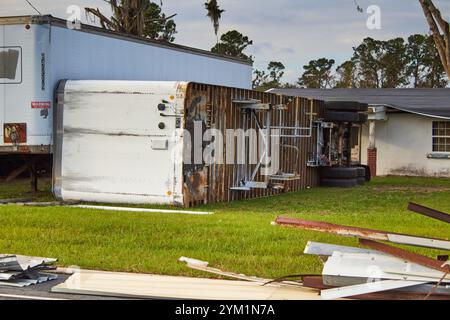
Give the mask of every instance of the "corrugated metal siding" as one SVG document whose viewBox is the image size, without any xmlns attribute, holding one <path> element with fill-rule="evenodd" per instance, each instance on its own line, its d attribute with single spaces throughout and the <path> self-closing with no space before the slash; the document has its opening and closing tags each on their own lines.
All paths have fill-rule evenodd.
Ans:
<svg viewBox="0 0 450 320">
<path fill-rule="evenodd" d="M 283 153 L 283 157 L 280 161 L 281 169 L 285 172 L 297 172 L 302 176 L 300 180 L 286 182 L 284 191 L 269 189 L 256 189 L 249 191 L 231 191 L 230 188 L 238 185 L 238 170 L 246 170 L 250 174 L 254 169 L 256 165 L 249 165 L 241 166 L 233 164 L 226 164 L 226 147 L 224 143 L 224 152 L 225 164 L 216 164 L 197 169 L 197 172 L 205 172 L 206 177 L 200 178 L 204 174 L 201 174 L 195 179 L 197 183 L 196 187 L 200 188 L 202 184 L 207 186 L 207 191 L 204 195 L 199 197 L 199 193 L 195 194 L 186 188 L 184 192 L 185 206 L 193 206 L 200 203 L 213 203 L 270 196 L 282 193 L 295 191 L 319 185 L 319 170 L 307 166 L 308 156 L 313 153 L 317 142 L 317 133 L 314 128 L 311 138 L 283 138 L 285 143 L 297 146 L 300 150 L 299 160 L 294 151 L 288 150 Z M 241 110 L 233 105 L 232 100 L 245 100 L 254 99 L 259 100 L 263 103 L 278 104 L 288 104 L 288 110 L 284 112 L 284 126 L 296 126 L 295 119 L 300 114 L 300 126 L 307 127 L 309 123 L 307 114 L 312 106 L 314 114 L 320 115 L 323 110 L 323 102 L 318 100 L 311 100 L 299 97 L 282 96 L 274 94 L 241 89 L 190 83 L 186 95 L 186 115 L 193 112 L 192 108 L 198 108 L 196 113 L 207 112 L 211 128 L 220 130 L 225 138 L 227 129 L 234 129 L 243 128 Z M 272 125 L 276 126 L 280 121 L 278 112 L 274 112 L 272 119 Z M 255 121 L 252 117 L 248 128 L 257 129 Z M 201 104 L 195 106 L 191 103 L 196 100 L 203 100 Z M 259 172 L 256 181 L 263 181 L 262 176 Z M 190 119 L 186 118 L 186 127 L 189 128 Z M 258 120 L 263 123 L 263 117 L 260 113 Z M 185 170 L 193 168 L 185 166 Z"/>
</svg>

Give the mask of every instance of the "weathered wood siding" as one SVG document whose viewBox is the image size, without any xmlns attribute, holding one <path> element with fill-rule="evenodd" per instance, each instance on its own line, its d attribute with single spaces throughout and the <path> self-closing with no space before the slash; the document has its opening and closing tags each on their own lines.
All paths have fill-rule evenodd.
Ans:
<svg viewBox="0 0 450 320">
<path fill-rule="evenodd" d="M 283 138 L 282 144 L 294 145 L 300 149 L 300 155 L 292 149 L 282 150 L 282 157 L 280 161 L 280 167 L 285 172 L 298 172 L 302 179 L 285 182 L 285 190 L 263 189 L 256 189 L 249 191 L 233 191 L 229 188 L 238 185 L 238 170 L 246 170 L 249 174 L 254 171 L 255 165 L 245 165 L 227 164 L 226 153 L 226 141 L 224 145 L 224 164 L 202 165 L 184 165 L 185 176 L 184 187 L 185 206 L 194 206 L 198 204 L 224 202 L 277 195 L 282 193 L 295 191 L 319 185 L 319 169 L 307 166 L 308 157 L 314 152 L 317 141 L 317 132 L 314 127 L 311 138 Z M 242 110 L 233 104 L 233 100 L 245 100 L 254 99 L 275 105 L 286 104 L 288 109 L 283 112 L 284 126 L 295 127 L 297 118 L 301 127 L 310 127 L 309 114 L 312 107 L 315 120 L 323 113 L 323 102 L 318 100 L 311 100 L 306 98 L 282 96 L 276 94 L 240 89 L 191 83 L 189 83 L 186 94 L 186 130 L 191 131 L 193 127 L 193 120 L 201 118 L 204 122 L 204 129 L 212 128 L 220 130 L 225 138 L 227 129 L 236 129 L 243 128 L 242 117 Z M 271 121 L 273 126 L 280 125 L 280 116 L 278 111 L 273 113 Z M 252 117 L 249 121 L 248 128 L 257 129 L 256 122 Z M 264 177 L 259 173 L 255 181 L 264 181 Z M 259 122 L 264 123 L 263 115 L 259 113 L 258 118 Z"/>
</svg>

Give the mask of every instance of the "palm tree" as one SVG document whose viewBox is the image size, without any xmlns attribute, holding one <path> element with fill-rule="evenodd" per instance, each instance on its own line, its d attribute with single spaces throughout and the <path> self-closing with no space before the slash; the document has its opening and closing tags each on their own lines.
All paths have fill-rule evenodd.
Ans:
<svg viewBox="0 0 450 320">
<path fill-rule="evenodd" d="M 218 37 L 218 33 L 219 29 L 220 21 L 222 14 L 225 10 L 220 9 L 217 0 L 210 0 L 204 4 L 204 6 L 208 13 L 207 14 L 213 24 L 214 29 L 216 37 Z M 218 43 L 218 38 L 217 41 Z"/>
<path fill-rule="evenodd" d="M 91 14 L 95 17 L 99 18 L 101 26 L 106 29 L 112 30 L 118 32 L 130 34 L 141 37 L 146 37 L 145 30 L 146 25 L 156 22 L 167 21 L 176 16 L 176 14 L 168 17 L 164 15 L 156 19 L 146 19 L 146 14 L 151 8 L 152 2 L 149 0 L 103 0 L 111 5 L 112 16 L 109 18 L 102 14 L 98 8 L 85 8 L 87 14 Z"/>
</svg>

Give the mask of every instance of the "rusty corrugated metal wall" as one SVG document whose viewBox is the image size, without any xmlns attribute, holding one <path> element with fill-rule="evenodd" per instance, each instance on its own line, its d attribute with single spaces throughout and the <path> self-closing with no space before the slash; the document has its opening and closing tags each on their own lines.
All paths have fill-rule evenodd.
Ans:
<svg viewBox="0 0 450 320">
<path fill-rule="evenodd" d="M 233 191 L 229 189 L 238 184 L 239 170 L 253 171 L 256 165 L 245 165 L 227 164 L 225 145 L 224 150 L 225 164 L 201 165 L 184 165 L 184 203 L 188 207 L 206 203 L 227 202 L 237 200 L 269 196 L 319 186 L 319 169 L 307 166 L 308 158 L 315 150 L 317 142 L 317 132 L 314 127 L 311 138 L 282 138 L 284 144 L 295 145 L 300 149 L 300 155 L 292 149 L 283 150 L 280 166 L 284 172 L 296 172 L 302 177 L 298 180 L 284 182 L 284 190 L 266 189 L 254 189 L 250 191 Z M 299 126 L 310 127 L 309 113 L 313 110 L 315 120 L 323 113 L 323 102 L 299 97 L 291 97 L 268 93 L 249 90 L 190 83 L 186 93 L 186 130 L 193 132 L 193 120 L 204 120 L 204 130 L 211 128 L 220 130 L 225 138 L 227 129 L 236 129 L 243 128 L 242 117 L 242 110 L 233 104 L 233 100 L 259 100 L 263 103 L 269 103 L 273 105 L 286 104 L 288 109 L 283 112 L 283 125 L 291 127 Z M 271 122 L 273 126 L 280 125 L 280 112 L 273 112 Z M 247 128 L 257 128 L 255 119 L 250 118 Z M 259 172 L 255 181 L 264 181 Z M 258 114 L 258 120 L 263 123 L 263 114 Z M 296 119 L 301 121 L 296 124 Z"/>
</svg>

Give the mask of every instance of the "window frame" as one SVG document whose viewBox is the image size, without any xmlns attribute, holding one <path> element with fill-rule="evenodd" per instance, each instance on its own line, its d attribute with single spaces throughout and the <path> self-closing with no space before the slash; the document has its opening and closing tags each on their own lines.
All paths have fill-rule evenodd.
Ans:
<svg viewBox="0 0 450 320">
<path fill-rule="evenodd" d="M 440 121 L 434 120 L 436 121 L 432 121 L 432 153 L 439 154 L 450 154 L 450 121 L 446 120 L 438 120 Z M 446 140 L 444 144 L 438 144 L 435 143 L 435 139 L 444 139 Z M 436 145 L 438 149 L 439 149 L 440 145 L 444 145 L 445 151 L 434 150 Z M 435 134 L 436 130 L 438 131 L 440 130 L 444 130 L 445 135 Z M 440 128 L 439 124 L 441 124 L 443 123 L 445 124 L 444 128 Z M 437 123 L 437 129 L 435 126 Z"/>
</svg>

